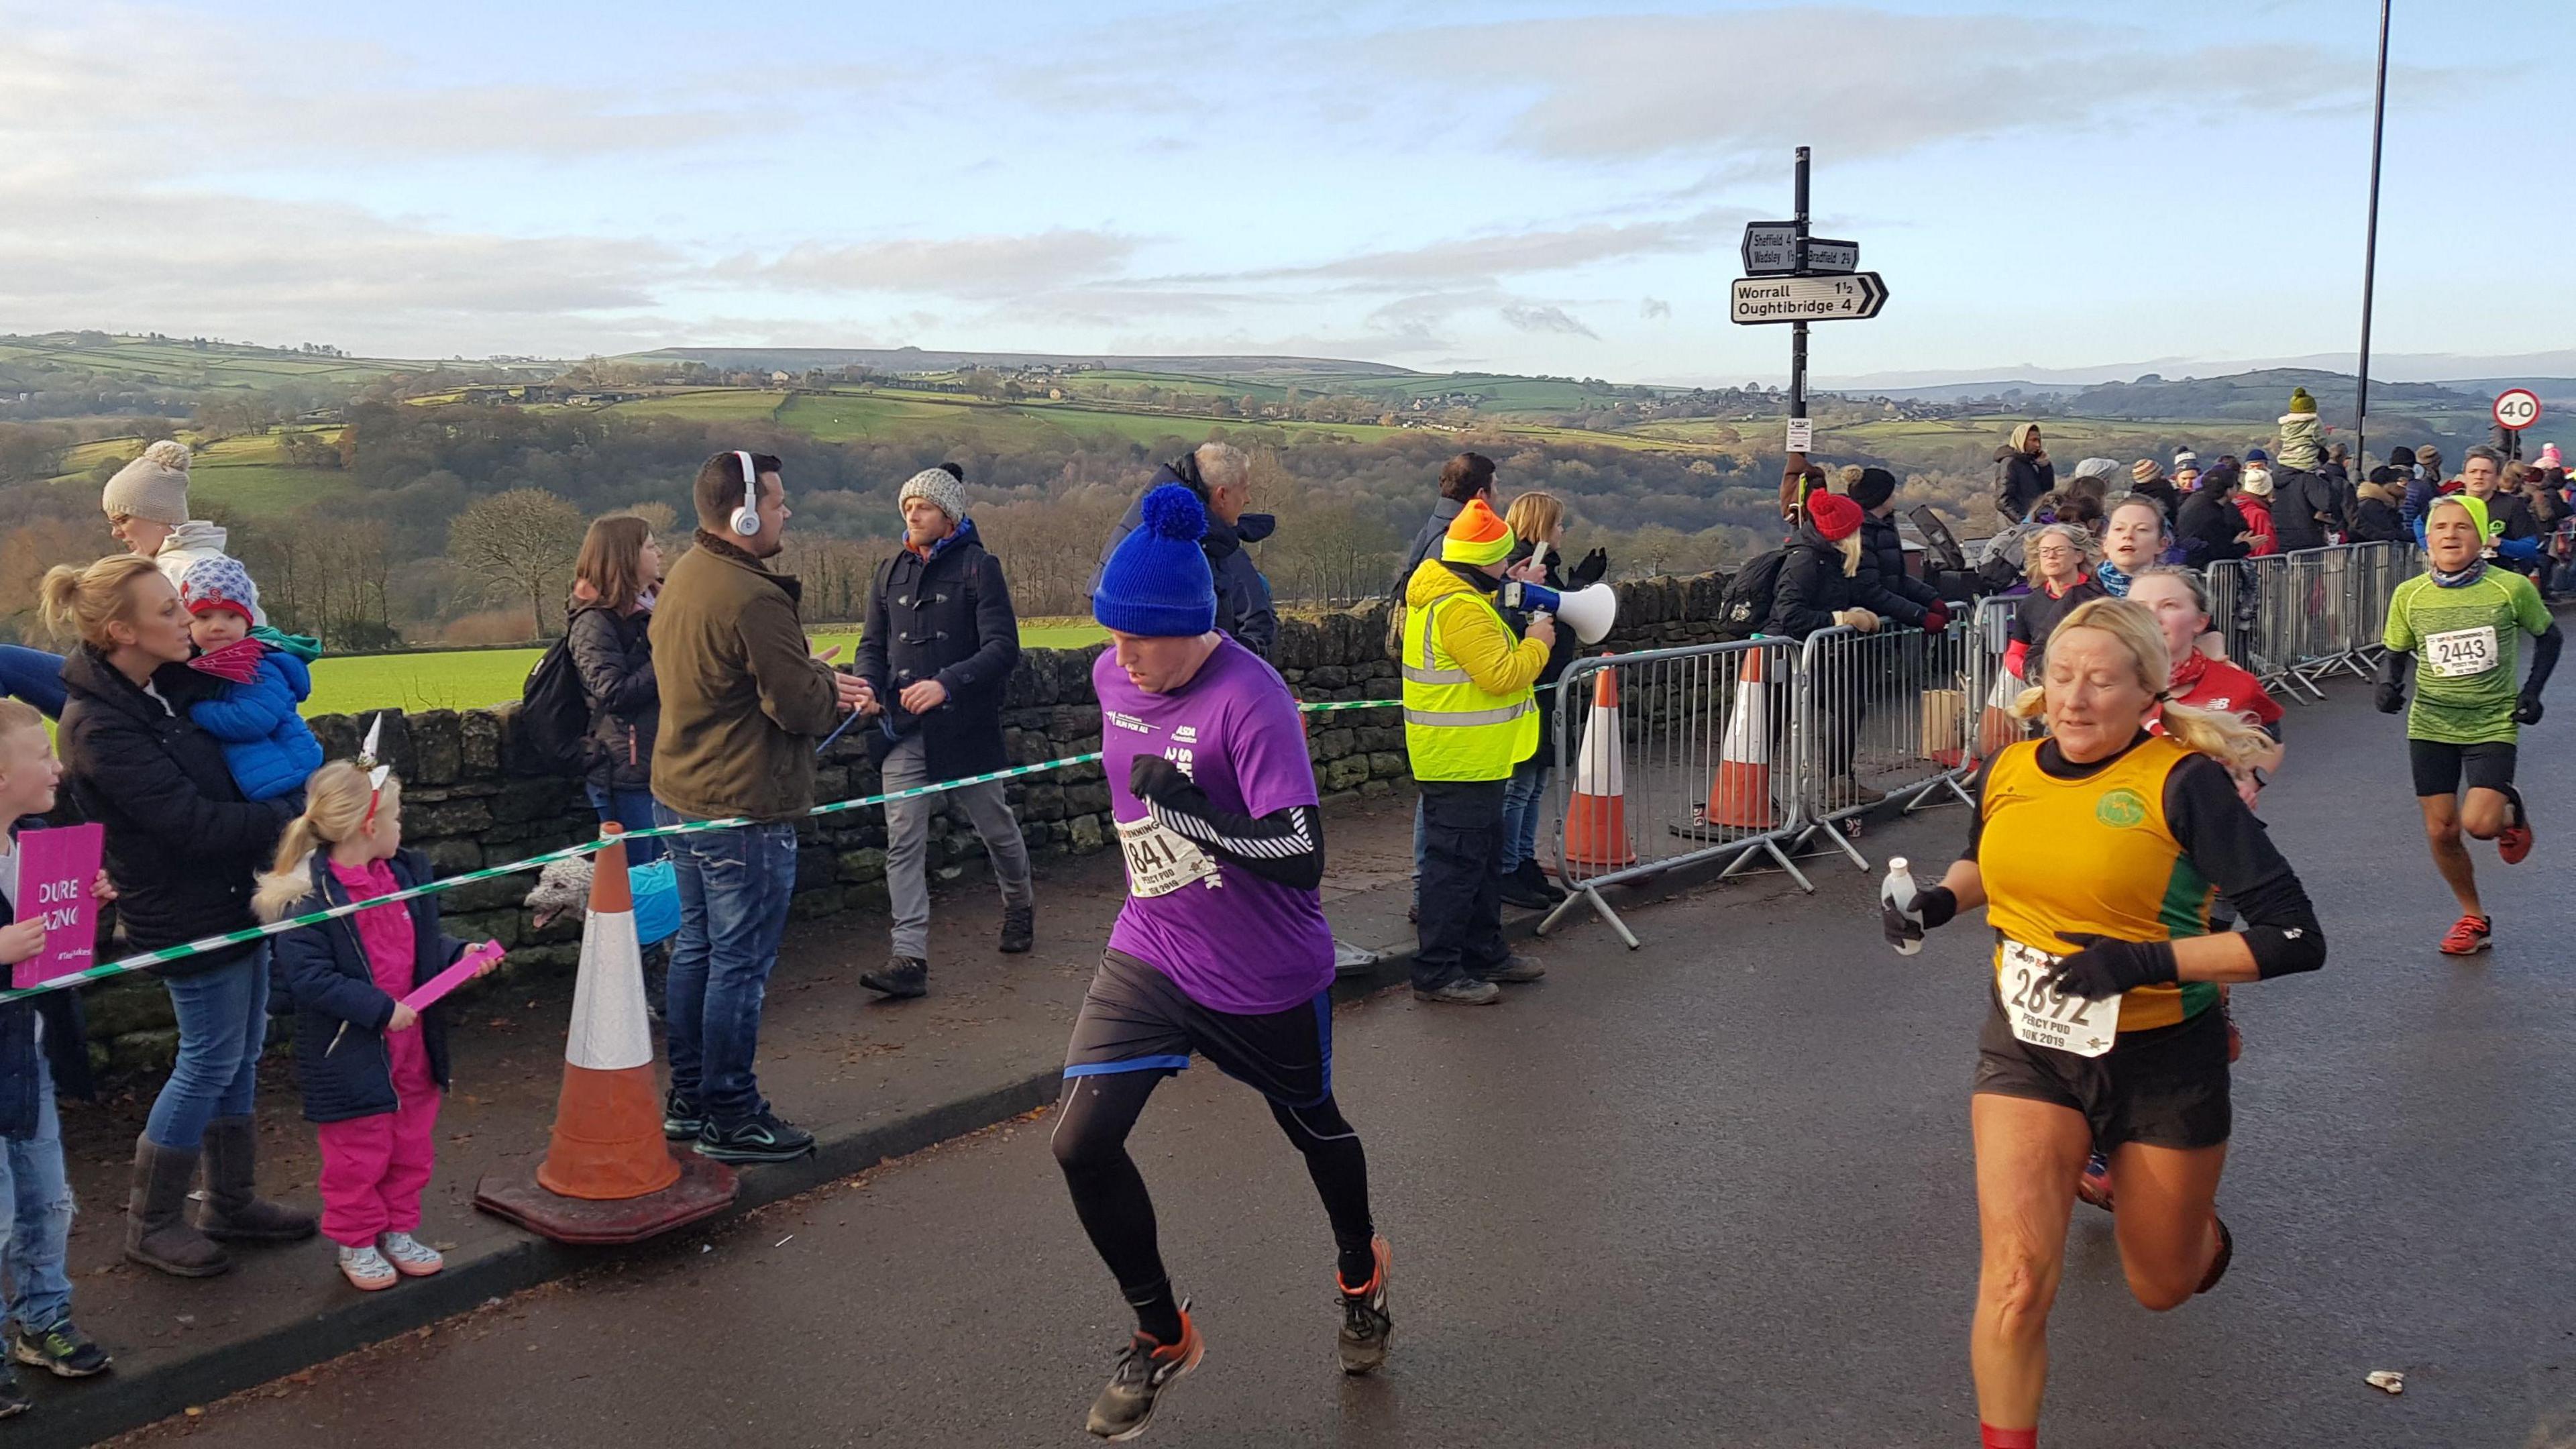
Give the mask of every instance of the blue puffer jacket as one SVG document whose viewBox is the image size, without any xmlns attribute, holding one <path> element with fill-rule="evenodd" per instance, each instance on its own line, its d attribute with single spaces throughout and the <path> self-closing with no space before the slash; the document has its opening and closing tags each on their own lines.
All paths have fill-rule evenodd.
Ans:
<svg viewBox="0 0 2576 1449">
<path fill-rule="evenodd" d="M 397 1001 L 376 986 L 354 916 L 345 916 L 277 936 L 273 971 L 295 1006 L 294 1059 L 307 1121 L 326 1123 L 394 1112 L 398 1105 L 384 1032 Z M 407 901 L 417 945 L 412 984 L 424 984 L 455 962 L 468 946 L 442 933 L 438 895 Z M 422 1013 L 419 1025 L 434 1079 L 443 1090 L 451 1081 L 444 1003 Z M 288 911 L 295 916 L 348 903 L 350 898 L 324 858 L 317 857 L 308 864 L 317 888 Z M 403 849 L 387 863 L 400 890 L 427 883 L 435 873 L 420 853 Z"/>
<path fill-rule="evenodd" d="M 188 707 L 191 720 L 220 741 L 225 762 L 245 798 L 255 801 L 279 798 L 299 790 L 324 761 L 320 744 L 298 713 L 298 706 L 311 695 L 311 676 L 305 661 L 274 647 L 263 657 L 258 674 L 248 683 L 222 685 L 217 695 Z"/>
</svg>

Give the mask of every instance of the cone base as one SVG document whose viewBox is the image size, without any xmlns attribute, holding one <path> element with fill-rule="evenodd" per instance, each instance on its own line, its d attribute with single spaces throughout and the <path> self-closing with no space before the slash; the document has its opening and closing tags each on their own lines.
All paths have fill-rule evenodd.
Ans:
<svg viewBox="0 0 2576 1449">
<path fill-rule="evenodd" d="M 1775 816 L 1770 793 L 1769 766 L 1721 760 L 1709 799 L 1705 817 L 1710 824 L 1757 830 L 1774 828 Z"/>
<path fill-rule="evenodd" d="M 662 1129 L 663 1113 L 650 1068 L 602 1070 L 567 1063 L 549 1150 L 537 1170 L 539 1185 L 562 1196 L 611 1201 L 643 1196 L 670 1186 L 680 1173 Z"/>
<path fill-rule="evenodd" d="M 1565 829 L 1565 861 L 1570 865 L 1594 871 L 1623 868 L 1637 862 L 1624 819 L 1624 797 L 1577 794 L 1570 799 Z"/>
<path fill-rule="evenodd" d="M 679 1177 L 670 1187 L 643 1196 L 605 1201 L 566 1197 L 547 1190 L 536 1181 L 534 1164 L 486 1174 L 477 1184 L 474 1207 L 561 1244 L 609 1246 L 635 1243 L 717 1215 L 734 1204 L 739 1179 L 730 1166 L 690 1153 L 678 1154 Z"/>
</svg>

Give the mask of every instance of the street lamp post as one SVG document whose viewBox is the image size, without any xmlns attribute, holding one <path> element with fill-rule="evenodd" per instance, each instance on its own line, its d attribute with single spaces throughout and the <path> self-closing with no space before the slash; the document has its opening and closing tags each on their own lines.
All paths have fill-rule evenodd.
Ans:
<svg viewBox="0 0 2576 1449">
<path fill-rule="evenodd" d="M 2380 24 L 2365 247 L 2365 265 L 2362 301 L 2355 423 L 2354 466 L 2357 471 L 2367 469 L 2366 440 L 2376 237 L 2378 223 L 2382 148 L 2387 88 L 2388 46 L 2392 0 L 2381 0 Z"/>
</svg>

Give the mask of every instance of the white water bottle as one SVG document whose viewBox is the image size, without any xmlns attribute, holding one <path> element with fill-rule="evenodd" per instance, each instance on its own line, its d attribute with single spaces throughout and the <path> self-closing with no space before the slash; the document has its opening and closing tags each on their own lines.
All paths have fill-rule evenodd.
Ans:
<svg viewBox="0 0 2576 1449">
<path fill-rule="evenodd" d="M 1891 944 L 1903 955 L 1910 956 L 1919 952 L 1923 942 L 1924 929 L 1921 915 L 1911 908 L 1918 892 L 1906 858 L 1892 856 L 1881 892 L 1883 912 L 1890 926 Z"/>
</svg>

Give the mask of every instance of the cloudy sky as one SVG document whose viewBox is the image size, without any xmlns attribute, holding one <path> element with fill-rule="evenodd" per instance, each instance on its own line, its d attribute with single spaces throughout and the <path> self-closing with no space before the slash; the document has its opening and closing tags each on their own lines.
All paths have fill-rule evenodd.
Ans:
<svg viewBox="0 0 2576 1449">
<path fill-rule="evenodd" d="M 159 6 L 0 0 L 0 332 L 83 326 L 337 344 L 375 355 L 583 354 L 682 344 L 1307 354 L 1638 380 L 1776 379 L 1787 351 L 1782 329 L 1729 327 L 1724 304 L 1743 221 L 1787 214 L 1790 148 L 1813 145 L 1818 233 L 1857 239 L 1894 294 L 1882 320 L 1816 329 L 1816 371 L 1852 375 L 2349 352 L 2356 333 L 2376 5 L 2367 0 L 2015 0 L 1663 8 L 1448 0 L 1060 5 L 363 4 L 273 0 Z M 2576 345 L 2576 166 L 2568 142 L 2576 9 L 2560 0 L 2399 0 L 2376 333 L 2380 352 L 2507 354 Z"/>
</svg>

